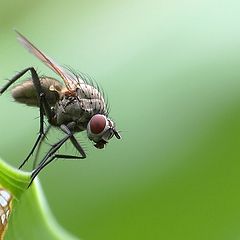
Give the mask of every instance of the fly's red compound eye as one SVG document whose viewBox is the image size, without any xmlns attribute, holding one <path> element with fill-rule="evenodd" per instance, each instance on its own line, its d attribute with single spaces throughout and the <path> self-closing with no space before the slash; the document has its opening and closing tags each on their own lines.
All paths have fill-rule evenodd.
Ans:
<svg viewBox="0 0 240 240">
<path fill-rule="evenodd" d="M 93 116 L 90 121 L 90 129 L 93 134 L 98 134 L 102 132 L 105 128 L 106 124 L 106 120 L 105 116 L 98 114 L 97 114 Z"/>
</svg>

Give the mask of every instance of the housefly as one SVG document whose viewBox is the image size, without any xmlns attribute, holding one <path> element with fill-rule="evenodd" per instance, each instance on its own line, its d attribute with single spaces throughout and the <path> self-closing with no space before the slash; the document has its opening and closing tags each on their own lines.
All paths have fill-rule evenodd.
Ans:
<svg viewBox="0 0 240 240">
<path fill-rule="evenodd" d="M 99 149 L 103 148 L 114 135 L 118 139 L 122 138 L 116 129 L 115 124 L 108 116 L 108 108 L 104 96 L 99 89 L 90 81 L 81 74 L 74 71 L 70 68 L 66 68 L 62 67 L 38 49 L 25 37 L 20 33 L 16 31 L 19 42 L 28 50 L 58 75 L 63 80 L 63 84 L 54 78 L 46 76 L 39 76 L 34 67 L 29 67 L 19 72 L 0 89 L 0 95 L 10 86 L 29 71 L 32 77 L 12 88 L 11 93 L 15 101 L 25 104 L 29 106 L 34 106 L 39 108 L 40 116 L 40 126 L 38 136 L 30 152 L 19 168 L 23 166 L 34 152 L 40 146 L 50 127 L 55 127 L 61 130 L 64 134 L 63 138 L 51 146 L 49 150 L 38 165 L 33 170 L 29 186 L 41 170 L 55 159 L 84 159 L 86 155 L 82 147 L 75 137 L 75 133 L 84 131 L 86 130 L 88 138 L 94 142 L 94 146 Z M 78 152 L 78 156 L 72 155 L 60 154 L 57 152 L 68 139 L 69 139 Z M 44 119 L 46 118 L 49 124 L 47 128 L 44 128 Z"/>
</svg>

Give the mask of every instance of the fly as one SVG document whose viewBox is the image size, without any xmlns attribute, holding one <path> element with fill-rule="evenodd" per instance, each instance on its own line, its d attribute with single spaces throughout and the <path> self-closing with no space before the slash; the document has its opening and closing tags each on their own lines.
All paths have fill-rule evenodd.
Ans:
<svg viewBox="0 0 240 240">
<path fill-rule="evenodd" d="M 17 102 L 25 104 L 29 106 L 34 106 L 39 108 L 40 116 L 40 124 L 38 136 L 31 150 L 19 168 L 22 168 L 37 148 L 37 153 L 43 140 L 51 127 L 55 127 L 61 130 L 66 135 L 60 140 L 51 146 L 48 152 L 40 162 L 37 167 L 34 167 L 29 185 L 30 186 L 34 179 L 44 167 L 51 163 L 55 159 L 82 159 L 86 158 L 86 154 L 80 144 L 75 137 L 75 133 L 84 131 L 86 130 L 88 138 L 95 143 L 94 146 L 99 149 L 103 148 L 114 135 L 118 139 L 122 138 L 116 129 L 115 124 L 108 116 L 108 108 L 103 95 L 98 88 L 84 78 L 82 74 L 79 74 L 69 68 L 64 68 L 59 65 L 37 48 L 25 37 L 20 33 L 16 31 L 19 42 L 28 50 L 52 70 L 63 80 L 64 84 L 54 78 L 46 76 L 39 76 L 34 67 L 29 67 L 21 71 L 17 74 L 5 85 L 0 89 L 0 95 L 6 91 L 11 85 L 28 72 L 31 72 L 31 78 L 14 87 L 11 92 L 12 96 Z M 58 154 L 57 152 L 68 139 L 76 149 L 79 155 L 74 155 Z M 48 121 L 48 126 L 44 129 L 44 120 L 46 117 Z"/>
</svg>

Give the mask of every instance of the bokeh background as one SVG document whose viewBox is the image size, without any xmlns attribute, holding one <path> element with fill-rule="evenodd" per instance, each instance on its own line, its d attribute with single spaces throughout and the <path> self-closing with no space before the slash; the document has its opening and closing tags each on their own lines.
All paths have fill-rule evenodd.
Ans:
<svg viewBox="0 0 240 240">
<path fill-rule="evenodd" d="M 60 224 L 75 235 L 87 240 L 138 239 L 193 240 L 234 240 L 240 238 L 240 34 L 239 26 L 240 16 L 240 1 L 191 0 L 179 1 L 175 0 L 81 1 L 73 0 L 33 1 L 29 0 L 10 1 L 0 0 L 0 85 L 18 71 L 29 66 L 35 66 L 40 73 L 57 77 L 53 73 L 18 44 L 13 28 L 18 29 L 42 50 L 61 64 L 66 64 L 91 76 L 104 88 L 111 106 L 111 115 L 122 132 L 123 140 L 112 140 L 105 150 L 97 150 L 87 139 L 86 134 L 78 134 L 78 139 L 83 144 L 88 156 L 86 161 L 56 161 L 40 174 L 40 179 L 52 212 Z M 14 103 L 9 93 L 0 97 L 0 156 L 14 166 L 18 166 L 30 149 L 38 131 L 38 110 Z M 48 143 L 52 143 L 62 136 L 59 132 L 53 130 Z M 70 153 L 74 151 L 70 143 L 61 151 Z M 43 153 L 49 148 L 46 144 Z M 25 168 L 30 169 L 31 163 Z"/>
</svg>

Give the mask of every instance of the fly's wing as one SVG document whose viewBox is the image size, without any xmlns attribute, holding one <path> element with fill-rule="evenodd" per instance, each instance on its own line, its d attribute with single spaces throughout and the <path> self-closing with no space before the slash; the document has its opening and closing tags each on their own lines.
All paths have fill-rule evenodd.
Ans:
<svg viewBox="0 0 240 240">
<path fill-rule="evenodd" d="M 79 77 L 75 76 L 70 72 L 65 70 L 42 52 L 38 49 L 25 37 L 22 34 L 15 30 L 17 34 L 17 37 L 20 43 L 28 50 L 39 59 L 44 63 L 57 74 L 62 78 L 66 86 L 69 91 L 75 91 L 78 86 L 83 82 L 83 80 L 78 78 Z"/>
</svg>

